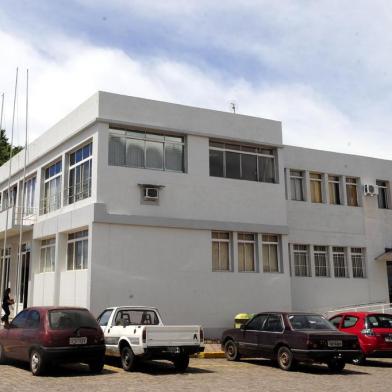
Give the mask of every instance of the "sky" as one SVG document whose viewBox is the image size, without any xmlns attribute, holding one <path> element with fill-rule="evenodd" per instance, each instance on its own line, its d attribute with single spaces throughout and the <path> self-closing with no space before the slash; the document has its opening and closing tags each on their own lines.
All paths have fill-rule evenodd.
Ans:
<svg viewBox="0 0 392 392">
<path fill-rule="evenodd" d="M 3 124 L 10 135 L 12 116 L 13 93 L 16 66 L 20 73 L 15 122 L 15 144 L 24 144 L 24 132 L 26 69 L 29 68 L 29 139 L 35 139 L 96 91 L 101 90 L 230 112 L 230 102 L 236 102 L 238 113 L 282 121 L 284 144 L 392 159 L 392 7 L 391 0 L 296 0 L 244 0 L 240 1 L 190 0 L 34 0 L 0 0 L 0 94 L 5 92 L 5 112 Z"/>
</svg>

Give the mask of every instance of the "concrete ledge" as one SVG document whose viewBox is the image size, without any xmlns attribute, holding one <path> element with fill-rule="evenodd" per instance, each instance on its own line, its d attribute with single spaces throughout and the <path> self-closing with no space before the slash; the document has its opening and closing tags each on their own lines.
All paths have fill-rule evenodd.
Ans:
<svg viewBox="0 0 392 392">
<path fill-rule="evenodd" d="M 225 358 L 225 356 L 224 352 L 220 351 L 218 352 L 207 352 L 199 353 L 197 357 L 195 358 L 204 359 L 212 359 Z"/>
</svg>

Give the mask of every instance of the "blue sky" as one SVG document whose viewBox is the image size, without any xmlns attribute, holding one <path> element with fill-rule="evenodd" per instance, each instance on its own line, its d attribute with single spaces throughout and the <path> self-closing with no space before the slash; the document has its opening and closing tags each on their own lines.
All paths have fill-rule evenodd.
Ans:
<svg viewBox="0 0 392 392">
<path fill-rule="evenodd" d="M 24 1 L 0 0 L 0 52 L 3 59 L 0 71 L 0 92 L 6 92 L 6 124 L 8 128 L 15 67 L 30 68 L 31 94 L 31 134 L 35 138 L 98 89 L 228 111 L 230 101 L 236 101 L 240 113 L 282 120 L 285 143 L 392 159 L 392 141 L 390 135 L 392 92 L 392 2 L 385 0 L 330 1 L 248 0 L 239 1 L 173 0 L 160 1 L 140 0 L 86 0 L 52 1 L 46 0 Z M 23 123 L 21 113 L 17 117 L 18 125 Z M 18 101 L 23 102 L 22 89 Z"/>
</svg>

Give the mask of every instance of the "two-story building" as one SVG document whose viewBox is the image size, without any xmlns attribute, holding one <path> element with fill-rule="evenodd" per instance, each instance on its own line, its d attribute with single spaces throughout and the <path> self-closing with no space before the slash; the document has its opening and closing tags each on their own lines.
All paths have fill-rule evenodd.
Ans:
<svg viewBox="0 0 392 392">
<path fill-rule="evenodd" d="M 281 122 L 107 93 L 98 92 L 57 124 L 28 146 L 26 174 L 24 179 L 24 150 L 17 155 L 9 162 L 0 167 L 1 211 L 0 216 L 1 288 L 12 287 L 19 309 L 29 305 L 75 305 L 89 307 L 96 314 L 109 305 L 137 304 L 158 306 L 169 323 L 202 323 L 209 336 L 218 336 L 222 329 L 232 325 L 235 313 L 271 310 L 326 310 L 332 307 L 362 303 L 389 302 L 388 274 L 392 277 L 391 255 L 386 250 L 392 247 L 392 215 L 390 193 L 392 177 L 392 161 L 312 150 L 283 145 Z"/>
</svg>

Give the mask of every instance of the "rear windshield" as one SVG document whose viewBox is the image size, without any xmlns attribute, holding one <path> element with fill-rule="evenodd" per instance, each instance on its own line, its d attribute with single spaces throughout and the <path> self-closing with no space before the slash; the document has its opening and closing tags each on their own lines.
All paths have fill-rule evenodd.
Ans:
<svg viewBox="0 0 392 392">
<path fill-rule="evenodd" d="M 293 314 L 288 316 L 291 325 L 294 330 L 336 330 L 336 328 L 327 320 L 323 317 L 319 315 L 309 315 Z"/>
<path fill-rule="evenodd" d="M 367 316 L 366 320 L 367 324 L 367 328 L 392 328 L 392 315 L 384 314 L 378 314 L 376 315 L 371 315 Z"/>
<path fill-rule="evenodd" d="M 55 310 L 49 311 L 49 324 L 51 329 L 56 330 L 61 330 L 74 329 L 84 327 L 97 329 L 97 322 L 93 317 L 87 310 L 69 309 L 64 309 L 60 310 Z"/>
<path fill-rule="evenodd" d="M 118 311 L 115 320 L 115 325 L 159 325 L 159 320 L 155 312 L 151 310 L 136 309 L 126 309 Z"/>
</svg>

